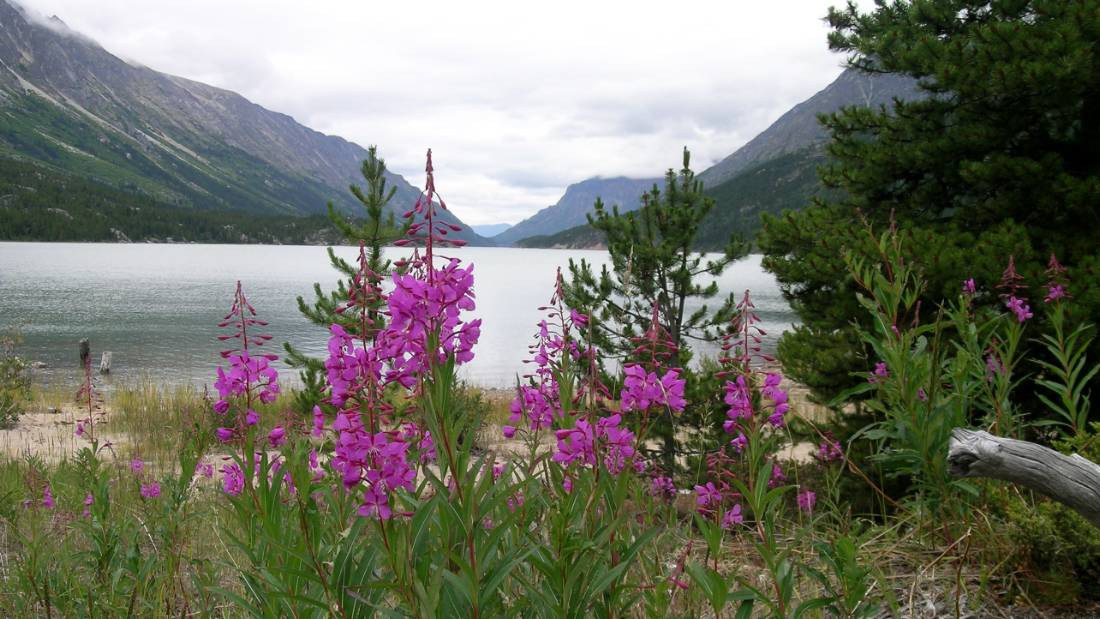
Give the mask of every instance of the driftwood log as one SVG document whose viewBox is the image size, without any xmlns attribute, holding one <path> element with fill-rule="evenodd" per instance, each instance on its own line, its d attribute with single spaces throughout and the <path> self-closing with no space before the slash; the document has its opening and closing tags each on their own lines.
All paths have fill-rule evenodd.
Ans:
<svg viewBox="0 0 1100 619">
<path fill-rule="evenodd" d="M 1068 456 L 1034 443 L 995 436 L 985 432 L 957 428 L 952 431 L 947 460 L 951 474 L 963 477 L 984 477 L 1016 483 L 1064 504 L 1075 510 L 1096 527 L 1100 529 L 1100 465 L 1075 454 Z"/>
</svg>

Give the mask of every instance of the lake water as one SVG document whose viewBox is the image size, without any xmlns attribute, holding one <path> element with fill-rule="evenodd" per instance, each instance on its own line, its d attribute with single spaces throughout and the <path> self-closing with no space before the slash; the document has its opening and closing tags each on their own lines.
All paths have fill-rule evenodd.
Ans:
<svg viewBox="0 0 1100 619">
<path fill-rule="evenodd" d="M 18 323 L 25 339 L 19 353 L 28 360 L 45 362 L 48 368 L 36 371 L 36 379 L 48 383 L 75 384 L 79 370 L 77 342 L 89 337 L 96 368 L 102 351 L 113 352 L 112 373 L 105 385 L 146 379 L 170 383 L 210 383 L 220 359 L 217 324 L 230 308 L 236 280 L 241 280 L 246 294 L 261 318 L 270 321 L 271 351 L 281 355 L 284 340 L 317 357 L 325 350 L 327 332 L 304 319 L 297 310 L 296 296 L 312 300 L 314 281 L 329 291 L 338 281 L 323 247 L 303 246 L 7 243 L 0 243 L 0 326 Z M 607 262 L 607 252 L 500 248 L 464 248 L 447 253 L 475 265 L 476 316 L 484 320 L 475 360 L 463 368 L 464 377 L 476 385 L 501 388 L 514 384 L 516 374 L 524 372 L 524 359 L 543 306 L 551 296 L 555 269 L 573 259 L 585 258 L 598 266 Z M 774 338 L 795 321 L 772 276 L 760 268 L 760 256 L 754 254 L 730 266 L 718 282 L 723 293 L 750 289 L 765 330 Z M 338 254 L 352 261 L 358 253 L 354 247 L 337 248 Z M 407 255 L 407 251 L 393 249 L 390 257 Z M 285 378 L 294 379 L 292 373 L 282 367 Z"/>
</svg>

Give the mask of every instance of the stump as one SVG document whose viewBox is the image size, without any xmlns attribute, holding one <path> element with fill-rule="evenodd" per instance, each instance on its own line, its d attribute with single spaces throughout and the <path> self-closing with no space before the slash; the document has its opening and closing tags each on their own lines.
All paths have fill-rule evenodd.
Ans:
<svg viewBox="0 0 1100 619">
<path fill-rule="evenodd" d="M 106 374 L 110 373 L 111 367 L 112 354 L 109 350 L 102 353 L 100 366 L 99 369 L 100 374 Z"/>
<path fill-rule="evenodd" d="M 956 428 L 952 432 L 947 459 L 951 474 L 963 477 L 986 477 L 1018 484 L 1071 507 L 1096 527 L 1100 529 L 1100 465 L 1075 454 L 1068 456 L 1034 443 L 995 436 L 986 432 Z"/>
</svg>

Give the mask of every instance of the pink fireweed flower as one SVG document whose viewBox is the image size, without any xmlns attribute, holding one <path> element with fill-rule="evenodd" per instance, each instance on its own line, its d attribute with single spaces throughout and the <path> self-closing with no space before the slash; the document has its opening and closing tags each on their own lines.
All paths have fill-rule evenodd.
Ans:
<svg viewBox="0 0 1100 619">
<path fill-rule="evenodd" d="M 728 419 L 724 423 L 723 427 L 726 433 L 732 433 L 739 427 L 741 419 L 751 419 L 753 415 L 751 393 L 744 375 L 739 375 L 735 381 L 727 381 L 725 385 L 725 392 L 724 402 L 728 405 L 727 414 Z"/>
<path fill-rule="evenodd" d="M 574 325 L 579 326 L 586 326 L 588 323 L 589 317 L 579 312 L 574 309 L 570 309 L 570 318 Z"/>
<path fill-rule="evenodd" d="M 94 502 L 94 496 L 90 493 L 86 495 L 83 503 L 84 507 L 82 514 L 83 517 L 90 517 L 91 513 L 90 509 Z"/>
<path fill-rule="evenodd" d="M 806 489 L 805 491 L 798 493 L 796 498 L 799 509 L 804 512 L 812 512 L 816 503 L 816 493 Z"/>
<path fill-rule="evenodd" d="M 252 409 L 248 409 L 246 412 L 245 421 L 246 425 L 251 426 L 256 426 L 259 422 L 259 415 L 256 411 Z"/>
<path fill-rule="evenodd" d="M 766 374 L 764 386 L 760 393 L 766 398 L 771 401 L 773 408 L 768 420 L 773 427 L 782 427 L 785 422 L 784 415 L 789 411 L 788 395 L 786 391 L 778 387 L 782 380 L 782 375 L 776 372 Z"/>
<path fill-rule="evenodd" d="M 693 487 L 696 495 L 696 502 L 700 511 L 707 512 L 713 507 L 720 505 L 722 500 L 722 495 L 713 482 L 708 482 L 704 485 L 697 485 Z"/>
<path fill-rule="evenodd" d="M 653 406 L 665 406 L 674 412 L 682 412 L 687 403 L 684 397 L 685 379 L 679 378 L 680 371 L 677 367 L 669 370 L 659 378 L 656 372 L 647 372 L 641 365 L 633 364 L 624 368 L 624 381 L 620 397 L 621 401 L 620 410 L 624 412 L 633 410 L 644 411 Z"/>
<path fill-rule="evenodd" d="M 229 463 L 222 466 L 223 480 L 223 489 L 226 494 L 232 496 L 238 496 L 244 488 L 244 474 L 240 467 L 235 463 Z"/>
<path fill-rule="evenodd" d="M 596 451 L 598 446 L 604 455 L 603 466 L 613 474 L 618 474 L 632 461 L 636 452 L 634 447 L 635 435 L 630 431 L 620 427 L 621 415 L 617 414 L 598 419 L 595 429 L 587 420 L 579 419 L 573 429 L 556 430 L 557 448 L 551 459 L 567 467 L 577 462 L 582 466 L 593 467 L 597 465 Z"/>
<path fill-rule="evenodd" d="M 510 406 L 509 426 L 505 426 L 504 433 L 507 438 L 512 438 L 515 428 L 525 421 L 528 428 L 532 431 L 538 431 L 545 428 L 550 428 L 554 420 L 562 416 L 562 410 L 558 398 L 558 385 L 552 378 L 548 378 L 539 385 L 523 385 L 519 387 L 517 394 Z"/>
<path fill-rule="evenodd" d="M 330 328 L 331 335 L 328 341 L 328 349 L 329 355 L 325 362 L 326 376 L 330 390 L 330 402 L 337 407 L 343 407 L 347 399 L 359 392 L 380 385 L 382 372 L 382 362 L 375 347 L 357 347 L 355 341 L 339 324 L 333 324 Z M 315 407 L 314 414 L 315 429 L 319 421 L 323 425 L 324 417 L 320 407 Z"/>
<path fill-rule="evenodd" d="M 617 414 L 609 417 L 601 418 L 598 423 L 598 434 L 605 444 L 605 465 L 609 472 L 616 474 L 622 471 L 627 464 L 631 462 L 635 453 L 634 444 L 635 437 L 632 432 L 624 428 L 619 427 L 621 416 Z"/>
<path fill-rule="evenodd" d="M 136 474 L 141 474 L 144 470 L 144 462 L 139 458 L 135 458 L 131 460 L 130 465 L 131 470 Z"/>
<path fill-rule="evenodd" d="M 969 278 L 963 282 L 962 287 L 962 294 L 968 296 L 972 296 L 976 294 L 976 284 L 974 278 Z"/>
<path fill-rule="evenodd" d="M 161 488 L 159 483 L 155 481 L 145 484 L 141 484 L 140 489 L 140 495 L 146 499 L 155 499 L 160 497 L 161 493 Z"/>
<path fill-rule="evenodd" d="M 268 439 L 269 443 L 273 448 L 277 448 L 284 444 L 286 439 L 285 436 L 285 429 L 281 426 L 276 426 L 269 432 Z"/>
<path fill-rule="evenodd" d="M 666 476 L 658 476 L 651 479 L 650 490 L 650 495 L 667 500 L 673 500 L 677 495 L 677 490 L 672 479 Z"/>
<path fill-rule="evenodd" d="M 773 462 L 772 473 L 768 483 L 768 488 L 774 488 L 779 486 L 786 482 L 787 478 L 781 467 Z"/>
<path fill-rule="evenodd" d="M 54 497 L 52 493 L 50 485 L 47 483 L 44 488 L 43 492 L 43 496 L 42 505 L 47 509 L 53 509 L 55 506 L 55 502 Z"/>
<path fill-rule="evenodd" d="M 595 448 L 595 432 L 591 425 L 585 419 L 579 419 L 574 428 L 557 430 L 555 434 L 557 441 L 557 449 L 551 458 L 565 467 L 579 461 L 582 465 L 591 466 L 596 465 Z"/>
<path fill-rule="evenodd" d="M 221 399 L 215 403 L 215 411 L 223 415 L 229 408 L 228 400 L 233 397 L 244 396 L 251 388 L 261 402 L 270 403 L 276 400 L 280 391 L 277 372 L 270 364 L 268 356 L 252 356 L 246 350 L 230 354 L 226 357 L 230 365 L 228 373 L 224 368 L 217 368 L 217 378 L 214 385 Z"/>
<path fill-rule="evenodd" d="M 430 431 L 426 429 L 422 430 L 417 424 L 410 422 L 406 422 L 401 425 L 400 438 L 411 446 L 415 445 L 416 449 L 419 453 L 419 460 L 423 463 L 434 461 L 436 457 L 435 444 Z"/>
<path fill-rule="evenodd" d="M 215 430 L 216 436 L 220 442 L 227 442 L 232 441 L 236 434 L 235 430 L 230 428 L 220 427 Z"/>
<path fill-rule="evenodd" d="M 730 444 L 734 449 L 737 453 L 741 453 L 748 444 L 748 439 L 743 433 L 739 433 L 738 436 L 731 440 Z"/>
<path fill-rule="evenodd" d="M 457 365 L 473 360 L 473 348 L 480 336 L 481 319 L 463 322 L 461 312 L 475 310 L 472 265 L 462 268 L 458 259 L 452 259 L 442 269 L 435 269 L 429 264 L 424 264 L 422 269 L 431 272 L 427 277 L 416 272 L 404 275 L 395 273 L 392 277 L 394 288 L 387 300 L 391 321 L 379 336 L 378 345 L 391 365 L 385 380 L 411 387 L 415 382 L 415 377 L 427 371 L 430 364 L 442 363 L 451 355 Z M 438 349 L 431 351 L 425 350 L 430 336 L 438 343 Z"/>
<path fill-rule="evenodd" d="M 1006 307 L 1014 313 L 1019 323 L 1022 323 L 1034 316 L 1026 302 L 1026 300 L 1018 298 L 1015 296 L 1010 296 L 1006 301 Z"/>
<path fill-rule="evenodd" d="M 873 371 L 869 375 L 867 379 L 869 383 L 876 383 L 881 382 L 882 379 L 889 377 L 889 371 L 885 362 L 877 362 Z"/>
<path fill-rule="evenodd" d="M 1059 262 L 1054 254 L 1052 253 L 1048 262 L 1046 273 L 1048 280 L 1046 285 L 1048 292 L 1043 302 L 1050 303 L 1058 300 L 1071 298 L 1068 289 L 1069 279 L 1067 271 Z"/>
<path fill-rule="evenodd" d="M 311 449 L 308 456 L 308 464 L 309 470 L 313 473 L 312 478 L 313 481 L 318 481 L 323 478 L 324 478 L 325 474 L 323 467 L 320 465 L 317 451 L 315 449 Z"/>
<path fill-rule="evenodd" d="M 722 517 L 721 524 L 722 528 L 729 530 L 733 529 L 744 522 L 744 517 L 742 513 L 742 506 L 736 503 L 733 507 L 725 512 Z"/>
<path fill-rule="evenodd" d="M 319 437 L 322 436 L 325 424 L 325 419 L 324 414 L 319 405 L 315 405 L 313 409 L 313 426 L 311 434 L 315 437 Z"/>
<path fill-rule="evenodd" d="M 197 466 L 197 473 L 201 475 L 207 479 L 212 479 L 214 472 L 214 464 L 204 461 L 200 461 Z"/>
<path fill-rule="evenodd" d="M 393 513 L 390 503 L 391 495 L 400 487 L 410 492 L 414 491 L 416 472 L 408 460 L 411 443 L 397 431 L 383 432 L 372 432 L 362 424 L 359 411 L 345 411 L 338 413 L 332 429 L 338 434 L 331 462 L 332 469 L 340 475 L 343 485 L 349 489 L 364 485 L 364 493 L 359 512 L 362 516 L 376 517 L 386 520 L 392 517 Z"/>
<path fill-rule="evenodd" d="M 819 445 L 815 457 L 821 462 L 829 462 L 843 460 L 844 456 L 843 451 L 838 441 L 832 440 L 823 442 Z"/>
</svg>

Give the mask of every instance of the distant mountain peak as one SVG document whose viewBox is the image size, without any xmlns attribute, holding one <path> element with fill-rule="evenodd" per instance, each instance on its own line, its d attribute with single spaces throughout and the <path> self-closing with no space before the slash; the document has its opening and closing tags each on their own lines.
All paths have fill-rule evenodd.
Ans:
<svg viewBox="0 0 1100 619">
<path fill-rule="evenodd" d="M 729 180 L 741 172 L 775 158 L 821 144 L 828 140 L 828 135 L 817 119 L 817 114 L 833 112 L 844 106 L 860 105 L 867 107 L 891 104 L 894 98 L 911 98 L 919 96 L 915 79 L 893 74 L 871 75 L 847 68 L 833 82 L 817 93 L 791 108 L 766 129 L 737 150 L 698 175 L 705 187 L 712 187 Z"/>
<path fill-rule="evenodd" d="M 350 184 L 363 185 L 359 164 L 368 156 L 365 148 L 335 136 L 327 136 L 294 121 L 290 116 L 263 108 L 236 93 L 124 61 L 79 32 L 69 29 L 58 16 L 47 18 L 8 0 L 0 0 L 0 160 L 17 158 L 78 175 L 150 197 L 167 206 L 231 210 L 265 214 L 301 215 L 324 212 L 329 201 L 341 210 L 359 215 L 364 211 L 347 189 Z M 400 215 L 414 203 L 421 191 L 396 174 L 388 173 L 389 186 L 397 188 L 390 210 Z M 473 243 L 490 244 L 466 229 L 456 236 Z M 442 212 L 443 219 L 462 224 L 451 212 Z"/>
<path fill-rule="evenodd" d="M 586 215 L 592 212 L 596 199 L 600 198 L 607 208 L 618 206 L 623 212 L 640 208 L 642 195 L 661 179 L 655 178 L 632 178 L 621 176 L 607 178 L 596 176 L 569 185 L 561 198 L 553 205 L 543 209 L 492 239 L 501 244 L 511 244 L 519 240 L 534 236 L 545 236 L 586 223 Z"/>
</svg>

